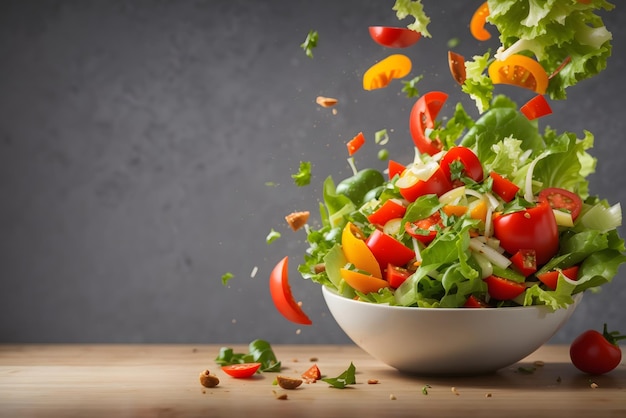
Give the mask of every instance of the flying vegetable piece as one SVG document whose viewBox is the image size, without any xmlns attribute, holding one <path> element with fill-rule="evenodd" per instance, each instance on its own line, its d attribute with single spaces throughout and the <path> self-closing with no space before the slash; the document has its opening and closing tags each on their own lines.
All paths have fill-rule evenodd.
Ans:
<svg viewBox="0 0 626 418">
<path fill-rule="evenodd" d="M 368 91 L 386 87 L 393 79 L 399 79 L 408 75 L 411 70 L 412 66 L 411 60 L 406 55 L 400 54 L 393 54 L 373 65 L 366 71 L 363 77 L 363 88 Z"/>
<path fill-rule="evenodd" d="M 520 54 L 514 54 L 503 60 L 496 60 L 488 66 L 488 71 L 489 75 L 494 84 L 507 84 L 529 89 L 539 94 L 545 94 L 548 84 L 548 76 L 545 70 L 536 60 Z"/>
<path fill-rule="evenodd" d="M 374 41 L 380 45 L 390 48 L 406 48 L 416 43 L 421 37 L 421 33 L 405 28 L 382 26 L 369 26 L 369 34 Z"/>
<path fill-rule="evenodd" d="M 319 37 L 319 36 L 318 32 L 314 30 L 310 30 L 307 35 L 306 39 L 305 40 L 300 46 L 305 52 L 305 53 L 308 57 L 313 58 L 313 54 L 312 51 L 316 46 L 317 48 L 317 44 Z"/>
<path fill-rule="evenodd" d="M 269 280 L 269 284 L 271 296 L 277 310 L 287 319 L 294 323 L 311 326 L 312 322 L 302 309 L 298 303 L 294 300 L 288 280 L 288 257 L 284 257 L 281 261 L 278 262 L 271 272 Z"/>
<path fill-rule="evenodd" d="M 477 8 L 472 17 L 470 23 L 470 32 L 477 40 L 481 41 L 485 41 L 491 38 L 491 34 L 485 29 L 486 20 L 489 15 L 489 6 L 487 1 L 486 1 Z"/>
</svg>

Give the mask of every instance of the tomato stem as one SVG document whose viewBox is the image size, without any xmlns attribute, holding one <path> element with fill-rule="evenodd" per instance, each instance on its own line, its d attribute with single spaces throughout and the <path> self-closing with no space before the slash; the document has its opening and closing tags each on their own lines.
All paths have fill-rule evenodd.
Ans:
<svg viewBox="0 0 626 418">
<path fill-rule="evenodd" d="M 603 335 L 606 340 L 610 343 L 614 345 L 619 345 L 616 343 L 620 340 L 626 339 L 626 335 L 622 335 L 619 331 L 615 331 L 609 332 L 606 323 L 604 323 L 603 331 Z"/>
</svg>

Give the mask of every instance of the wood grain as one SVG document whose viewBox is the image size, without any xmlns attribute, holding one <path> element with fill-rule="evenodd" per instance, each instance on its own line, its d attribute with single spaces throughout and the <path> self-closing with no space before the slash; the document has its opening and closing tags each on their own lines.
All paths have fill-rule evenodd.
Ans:
<svg viewBox="0 0 626 418">
<path fill-rule="evenodd" d="M 353 362 L 357 371 L 357 383 L 344 390 L 331 388 L 323 382 L 304 384 L 297 389 L 288 391 L 273 385 L 276 373 L 266 373 L 250 379 L 234 379 L 224 374 L 213 361 L 221 345 L 0 345 L 0 417 L 188 417 L 195 416 L 228 417 L 251 415 L 257 417 L 367 417 L 371 416 L 454 417 L 468 416 L 505 417 L 551 416 L 566 417 L 626 417 L 626 366 L 622 364 L 610 374 L 593 377 L 580 373 L 570 364 L 566 346 L 545 346 L 521 362 L 494 374 L 470 377 L 434 377 L 405 375 L 375 360 L 355 346 L 301 345 L 278 345 L 273 348 L 283 366 L 282 375 L 296 377 L 315 362 L 324 376 L 336 377 Z M 208 368 L 220 378 L 219 387 L 208 389 L 200 386 L 198 374 Z M 247 345 L 231 345 L 238 352 L 247 352 Z M 278 400 L 273 392 L 288 395 L 286 400 Z M 376 379 L 378 384 L 368 384 L 369 379 Z"/>
</svg>

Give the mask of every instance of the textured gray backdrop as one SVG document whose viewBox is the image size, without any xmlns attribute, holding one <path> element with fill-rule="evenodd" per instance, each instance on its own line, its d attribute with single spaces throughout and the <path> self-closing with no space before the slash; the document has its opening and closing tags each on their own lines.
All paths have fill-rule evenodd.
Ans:
<svg viewBox="0 0 626 418">
<path fill-rule="evenodd" d="M 291 233 L 282 217 L 293 210 L 312 210 L 315 223 L 321 182 L 330 173 L 338 180 L 349 174 L 344 143 L 361 130 L 371 141 L 357 156 L 358 166 L 385 166 L 375 158 L 374 131 L 392 129 L 391 158 L 407 160 L 412 152 L 407 122 L 412 100 L 405 98 L 397 81 L 383 91 L 363 92 L 360 77 L 371 64 L 393 52 L 376 45 L 366 32 L 369 24 L 403 25 L 391 9 L 393 1 L 212 0 L 198 1 L 67 1 L 3 0 L 0 9 L 0 342 L 178 342 L 245 343 L 260 337 L 275 343 L 343 343 L 349 341 L 328 314 L 317 285 L 301 279 L 295 270 L 304 249 L 304 233 Z M 584 128 L 596 134 L 597 173 L 592 177 L 591 190 L 614 202 L 626 202 L 624 167 L 626 119 L 624 115 L 626 44 L 626 8 L 621 4 L 604 19 L 614 36 L 614 54 L 605 73 L 569 90 L 569 101 L 553 103 L 555 113 L 540 123 L 581 134 Z M 472 10 L 483 1 L 423 1 L 434 22 L 429 26 L 434 36 L 405 51 L 415 63 L 411 76 L 423 74 L 420 91 L 442 89 L 474 110 L 449 75 L 446 58 L 447 42 L 456 37 L 462 41 L 455 50 L 469 57 L 486 47 L 470 38 L 467 26 Z M 617 278 L 599 294 L 588 295 L 571 320 L 552 341 L 567 342 L 586 327 L 600 328 L 605 321 L 626 331 L 626 271 L 622 270 Z M 273 265 L 288 254 L 293 292 L 315 323 L 302 328 L 285 321 L 273 308 L 266 281 Z M 313 186 L 298 189 L 290 178 L 302 160 L 313 162 Z M 299 46 L 311 28 L 321 34 L 313 59 L 307 58 Z M 314 104 L 318 94 L 339 98 L 336 115 Z M 264 239 L 272 227 L 282 233 L 282 238 L 268 246 Z M 499 88 L 526 101 L 531 93 Z M 228 271 L 236 276 L 223 287 L 221 276 Z M 450 114 L 450 104 L 441 113 Z"/>
</svg>

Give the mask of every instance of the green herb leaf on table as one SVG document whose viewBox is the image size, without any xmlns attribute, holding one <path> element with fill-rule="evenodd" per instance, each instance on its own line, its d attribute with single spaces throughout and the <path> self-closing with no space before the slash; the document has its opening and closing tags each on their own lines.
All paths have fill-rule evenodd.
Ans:
<svg viewBox="0 0 626 418">
<path fill-rule="evenodd" d="M 348 368 L 338 376 L 333 378 L 322 378 L 321 380 L 331 385 L 332 387 L 342 389 L 349 385 L 356 383 L 355 375 L 356 369 L 352 362 L 351 362 Z"/>
</svg>

